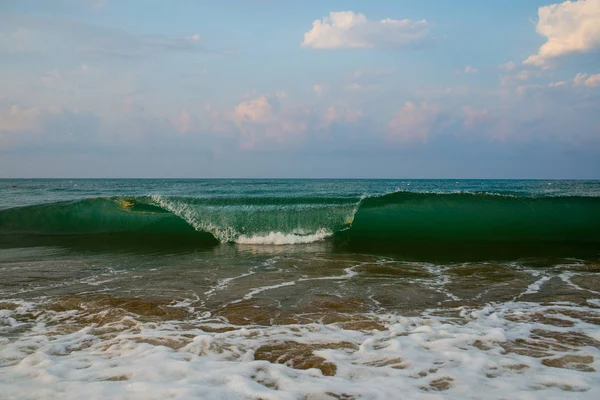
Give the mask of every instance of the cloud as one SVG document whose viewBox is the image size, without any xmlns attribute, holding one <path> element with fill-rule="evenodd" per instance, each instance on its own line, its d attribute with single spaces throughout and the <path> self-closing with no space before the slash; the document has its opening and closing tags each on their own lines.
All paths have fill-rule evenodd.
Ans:
<svg viewBox="0 0 600 400">
<path fill-rule="evenodd" d="M 469 106 L 464 106 L 462 109 L 464 116 L 464 126 L 468 129 L 472 129 L 482 124 L 490 121 L 489 111 L 485 109 L 479 109 Z"/>
<path fill-rule="evenodd" d="M 417 104 L 410 102 L 406 102 L 396 113 L 389 123 L 389 133 L 388 137 L 391 141 L 405 144 L 415 142 L 426 143 L 440 114 L 440 109 L 436 106 L 424 102 Z"/>
<path fill-rule="evenodd" d="M 564 81 L 552 82 L 548 84 L 548 87 L 553 88 L 564 86 L 587 87 L 591 88 L 595 87 L 600 86 L 600 74 L 589 75 L 585 73 L 579 73 L 570 81 Z"/>
<path fill-rule="evenodd" d="M 503 86 L 507 86 L 515 83 L 528 81 L 533 75 L 535 75 L 532 71 L 528 70 L 521 70 L 512 74 L 506 75 L 500 77 L 501 85 Z"/>
<path fill-rule="evenodd" d="M 588 74 L 582 73 L 578 73 L 573 80 L 574 85 L 576 86 L 595 87 L 600 86 L 600 73 L 589 76 Z"/>
<path fill-rule="evenodd" d="M 523 63 L 546 68 L 549 60 L 573 53 L 584 53 L 600 49 L 600 0 L 580 0 L 578 1 L 566 1 L 562 3 L 540 7 L 538 11 L 539 18 L 536 27 L 536 31 L 548 39 L 540 48 L 537 54 L 531 55 Z"/>
<path fill-rule="evenodd" d="M 314 84 L 312 89 L 314 93 L 317 97 L 321 97 L 322 96 L 327 92 L 329 88 L 327 85 L 319 84 Z"/>
<path fill-rule="evenodd" d="M 329 16 L 313 22 L 312 29 L 305 33 L 301 46 L 317 49 L 360 48 L 402 47 L 418 42 L 427 36 L 429 29 L 428 21 L 421 21 L 385 19 L 378 21 L 369 21 L 365 15 L 351 11 L 331 12 Z"/>
<path fill-rule="evenodd" d="M 185 134 L 194 130 L 196 126 L 196 122 L 187 110 L 184 109 L 174 118 L 171 121 L 177 132 L 182 133 L 180 134 Z"/>
<path fill-rule="evenodd" d="M 98 132 L 100 121 L 96 116 L 90 113 L 74 111 L 60 108 L 43 110 L 35 107 L 25 107 L 15 104 L 6 108 L 0 108 L 0 148 L 24 145 L 41 148 L 46 145 L 56 143 L 90 143 L 90 138 Z"/>
<path fill-rule="evenodd" d="M 295 108 L 286 109 L 281 106 L 278 100 L 281 96 L 270 97 L 263 95 L 252 99 L 241 102 L 233 109 L 232 120 L 242 137 L 240 146 L 247 149 L 258 148 L 287 147 L 297 143 L 306 131 L 308 126 L 303 114 L 307 114 L 306 110 Z"/>
<path fill-rule="evenodd" d="M 563 86 L 568 85 L 568 82 L 566 81 L 559 81 L 557 82 L 552 82 L 548 84 L 548 87 L 559 87 Z"/>
<path fill-rule="evenodd" d="M 509 62 L 502 64 L 498 67 L 501 69 L 508 72 L 512 71 L 516 68 L 516 64 L 514 62 L 510 61 Z"/>
<path fill-rule="evenodd" d="M 7 108 L 0 108 L 0 132 L 10 133 L 21 132 L 26 132 L 33 131 L 39 128 L 40 112 L 37 108 L 24 108 L 17 105 L 13 105 Z"/>
<path fill-rule="evenodd" d="M 361 110 L 357 110 L 346 107 L 331 105 L 327 110 L 324 117 L 324 125 L 327 127 L 335 123 L 349 124 L 353 124 L 358 123 L 359 119 L 363 117 L 363 113 Z"/>
<path fill-rule="evenodd" d="M 464 73 L 468 74 L 477 73 L 478 71 L 477 69 L 470 66 L 468 66 L 464 69 Z"/>
</svg>

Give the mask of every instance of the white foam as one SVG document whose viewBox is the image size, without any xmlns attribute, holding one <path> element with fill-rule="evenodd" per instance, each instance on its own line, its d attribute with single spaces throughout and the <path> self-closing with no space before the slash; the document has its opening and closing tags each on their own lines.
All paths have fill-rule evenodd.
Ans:
<svg viewBox="0 0 600 400">
<path fill-rule="evenodd" d="M 560 275 L 561 280 L 573 288 L 580 291 L 585 291 L 600 295 L 600 291 L 595 291 L 590 289 L 584 288 L 574 283 L 571 279 L 573 277 L 578 275 L 577 273 L 571 272 L 565 272 L 561 274 Z"/>
<path fill-rule="evenodd" d="M 521 322 L 515 316 L 543 314 L 566 310 L 600 315 L 599 309 L 570 305 L 541 305 L 534 303 L 513 302 L 476 308 L 456 308 L 462 317 L 439 317 L 434 309 L 420 316 L 384 315 L 378 316 L 387 329 L 380 331 L 357 331 L 344 329 L 339 325 L 308 324 L 259 327 L 250 326 L 219 333 L 202 331 L 203 320 L 174 322 L 143 322 L 130 318 L 100 327 L 92 325 L 71 332 L 55 328 L 57 324 L 68 325 L 73 312 L 43 312 L 32 322 L 25 322 L 32 311 L 30 306 L 22 304 L 15 310 L 2 310 L 0 315 L 6 321 L 10 318 L 17 322 L 0 325 L 0 397 L 26 399 L 84 398 L 90 400 L 111 398 L 126 399 L 301 399 L 330 399 L 334 393 L 338 398 L 391 399 L 397 398 L 424 399 L 596 399 L 600 397 L 600 349 L 593 346 L 579 347 L 574 354 L 593 358 L 593 372 L 547 367 L 538 358 L 504 350 L 503 345 L 531 340 L 532 330 L 549 329 L 548 325 L 530 320 Z M 311 344 L 347 342 L 356 348 L 324 348 L 313 353 L 338 366 L 336 376 L 324 376 L 318 369 L 300 370 L 255 359 L 255 351 L 265 344 L 282 343 L 288 341 Z M 576 319 L 573 327 L 550 326 L 555 333 L 577 332 L 594 338 L 598 326 Z M 566 353 L 556 347 L 548 349 L 550 358 L 561 357 Z M 160 345 L 161 341 L 183 343 L 174 349 Z"/>
<path fill-rule="evenodd" d="M 551 277 L 545 276 L 540 279 L 529 285 L 526 290 L 522 295 L 538 293 L 541 288 L 545 283 L 551 279 Z"/>
<path fill-rule="evenodd" d="M 258 245 L 286 245 L 311 243 L 319 241 L 333 234 L 330 230 L 325 228 L 321 228 L 315 231 L 306 234 L 302 233 L 272 231 L 268 233 L 264 234 L 245 235 L 240 233 L 240 228 L 233 225 L 225 220 L 218 219 L 219 222 L 212 221 L 204 216 L 201 209 L 196 209 L 191 205 L 181 201 L 171 199 L 158 195 L 154 195 L 150 198 L 155 204 L 181 218 L 198 231 L 206 232 L 211 234 L 217 239 L 222 242 L 233 242 L 241 244 Z M 352 223 L 355 214 L 360 204 L 360 201 L 354 204 L 346 217 L 339 221 L 348 228 Z M 322 207 L 331 207 L 331 205 L 322 205 Z M 277 207 L 273 210 L 283 211 Z M 274 229 L 278 229 L 275 225 Z"/>
<path fill-rule="evenodd" d="M 278 284 L 267 286 L 257 288 L 253 290 L 244 296 L 245 301 L 246 300 L 250 299 L 255 295 L 266 291 L 275 289 L 288 286 L 292 286 L 296 284 L 294 281 L 288 281 L 290 282 L 285 282 Z"/>
<path fill-rule="evenodd" d="M 303 244 L 311 243 L 323 240 L 324 239 L 332 234 L 331 232 L 325 229 L 321 229 L 312 234 L 301 235 L 290 233 L 274 232 L 264 235 L 257 235 L 251 236 L 241 235 L 234 241 L 239 244 L 258 245 L 280 245 Z"/>
<path fill-rule="evenodd" d="M 359 274 L 354 270 L 354 269 L 362 265 L 364 265 L 363 264 L 359 264 L 359 265 L 351 267 L 345 268 L 344 270 L 345 274 L 343 275 L 329 276 L 313 278 L 300 278 L 299 281 L 307 281 L 328 280 L 344 280 L 349 279 Z M 369 264 L 367 263 L 363 263 L 365 264 Z"/>
</svg>

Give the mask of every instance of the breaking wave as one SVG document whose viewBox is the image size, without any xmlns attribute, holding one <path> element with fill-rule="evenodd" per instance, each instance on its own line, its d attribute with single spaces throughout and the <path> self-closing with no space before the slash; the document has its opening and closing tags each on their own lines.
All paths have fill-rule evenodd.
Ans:
<svg viewBox="0 0 600 400">
<path fill-rule="evenodd" d="M 600 197 L 524 197 L 469 193 L 428 193 L 397 192 L 375 197 L 354 198 L 284 197 L 239 197 L 201 198 L 157 196 L 97 198 L 6 209 L 0 211 L 0 235 L 72 236 L 87 235 L 126 235 L 138 237 L 185 238 L 207 243 L 226 242 L 261 245 L 283 245 L 309 243 L 330 238 L 334 243 L 362 249 L 379 248 L 404 250 L 419 249 L 426 252 L 444 247 L 467 247 L 471 250 L 491 245 L 504 246 L 560 248 L 565 246 L 596 247 L 600 241 Z"/>
</svg>

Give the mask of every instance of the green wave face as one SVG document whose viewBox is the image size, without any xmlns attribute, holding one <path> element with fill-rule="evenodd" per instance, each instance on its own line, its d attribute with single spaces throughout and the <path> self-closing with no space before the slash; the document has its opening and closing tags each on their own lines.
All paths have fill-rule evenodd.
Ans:
<svg viewBox="0 0 600 400">
<path fill-rule="evenodd" d="M 399 192 L 361 200 L 348 198 L 265 197 L 226 197 L 205 199 L 161 196 L 100 198 L 0 210 L 0 235 L 21 238 L 28 235 L 59 236 L 117 237 L 142 242 L 152 239 L 166 245 L 183 242 L 195 245 L 228 242 L 259 244 L 299 244 L 331 237 L 332 243 L 357 251 L 395 253 L 422 258 L 443 258 L 446 253 L 461 259 L 481 253 L 482 258 L 493 256 L 505 257 L 530 253 L 540 255 L 561 252 L 568 256 L 574 256 L 582 251 L 597 256 L 600 245 L 600 197 L 517 197 L 477 194 L 434 194 Z"/>
<path fill-rule="evenodd" d="M 48 204 L 3 210 L 0 213 L 0 232 L 7 233 L 54 234 L 82 234 L 126 232 L 139 230 L 152 231 L 166 231 L 189 230 L 189 226 L 173 215 L 160 208 L 145 204 L 140 205 L 132 203 L 125 199 L 111 199 L 99 198 L 78 201 Z"/>
<path fill-rule="evenodd" d="M 547 254 L 559 252 L 569 255 L 570 250 L 584 250 L 591 255 L 598 254 L 600 247 L 600 198 L 592 197 L 518 197 L 482 194 L 430 194 L 399 192 L 376 198 L 365 199 L 355 217 L 352 228 L 338 236 L 347 244 L 359 249 L 384 249 L 389 251 L 433 257 L 444 254 L 473 254 L 490 252 L 500 257 L 523 254 Z"/>
<path fill-rule="evenodd" d="M 343 198 L 291 198 L 287 197 L 257 198 L 211 198 L 207 199 L 153 196 L 132 198 L 122 197 L 93 199 L 16 208 L 0 211 L 0 234 L 71 235 L 134 235 L 138 238 L 163 235 L 165 239 L 184 236 L 197 236 L 210 237 L 212 241 L 263 244 L 286 244 L 305 243 L 322 239 L 337 231 L 350 226 L 358 200 Z"/>
<path fill-rule="evenodd" d="M 9 209 L 0 211 L 0 246 L 32 246 L 43 245 L 96 247 L 109 246 L 129 249 L 135 247 L 171 246 L 176 247 L 183 245 L 204 246 L 218 243 L 213 236 L 207 233 L 197 231 L 182 219 L 165 210 L 150 204 L 139 203 L 123 198 L 97 198 L 77 201 L 46 204 Z"/>
</svg>

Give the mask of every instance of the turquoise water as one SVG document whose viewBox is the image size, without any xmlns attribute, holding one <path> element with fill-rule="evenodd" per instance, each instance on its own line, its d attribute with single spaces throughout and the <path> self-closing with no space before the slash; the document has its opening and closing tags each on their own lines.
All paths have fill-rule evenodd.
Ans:
<svg viewBox="0 0 600 400">
<path fill-rule="evenodd" d="M 161 195 L 168 196 L 209 198 L 244 197 L 334 197 L 357 199 L 365 195 L 380 195 L 397 191 L 454 193 L 461 192 L 510 194 L 521 196 L 585 196 L 600 197 L 600 181 L 516 180 L 246 180 L 218 179 L 214 180 L 136 179 L 119 180 L 101 179 L 80 179 L 76 180 L 58 179 L 0 179 L 0 209 L 38 204 L 96 197 Z"/>
<path fill-rule="evenodd" d="M 596 181 L 538 181 L 360 180 L 18 180 L 0 182 L 0 239 L 4 246 L 52 241 L 66 245 L 74 241 L 113 244 L 118 247 L 147 243 L 160 244 L 168 251 L 169 246 L 182 245 L 201 247 L 227 243 L 262 245 L 297 245 L 325 241 L 344 251 L 395 253 L 409 257 L 508 258 L 523 255 L 574 255 L 596 256 L 600 235 L 600 183 Z"/>
</svg>

